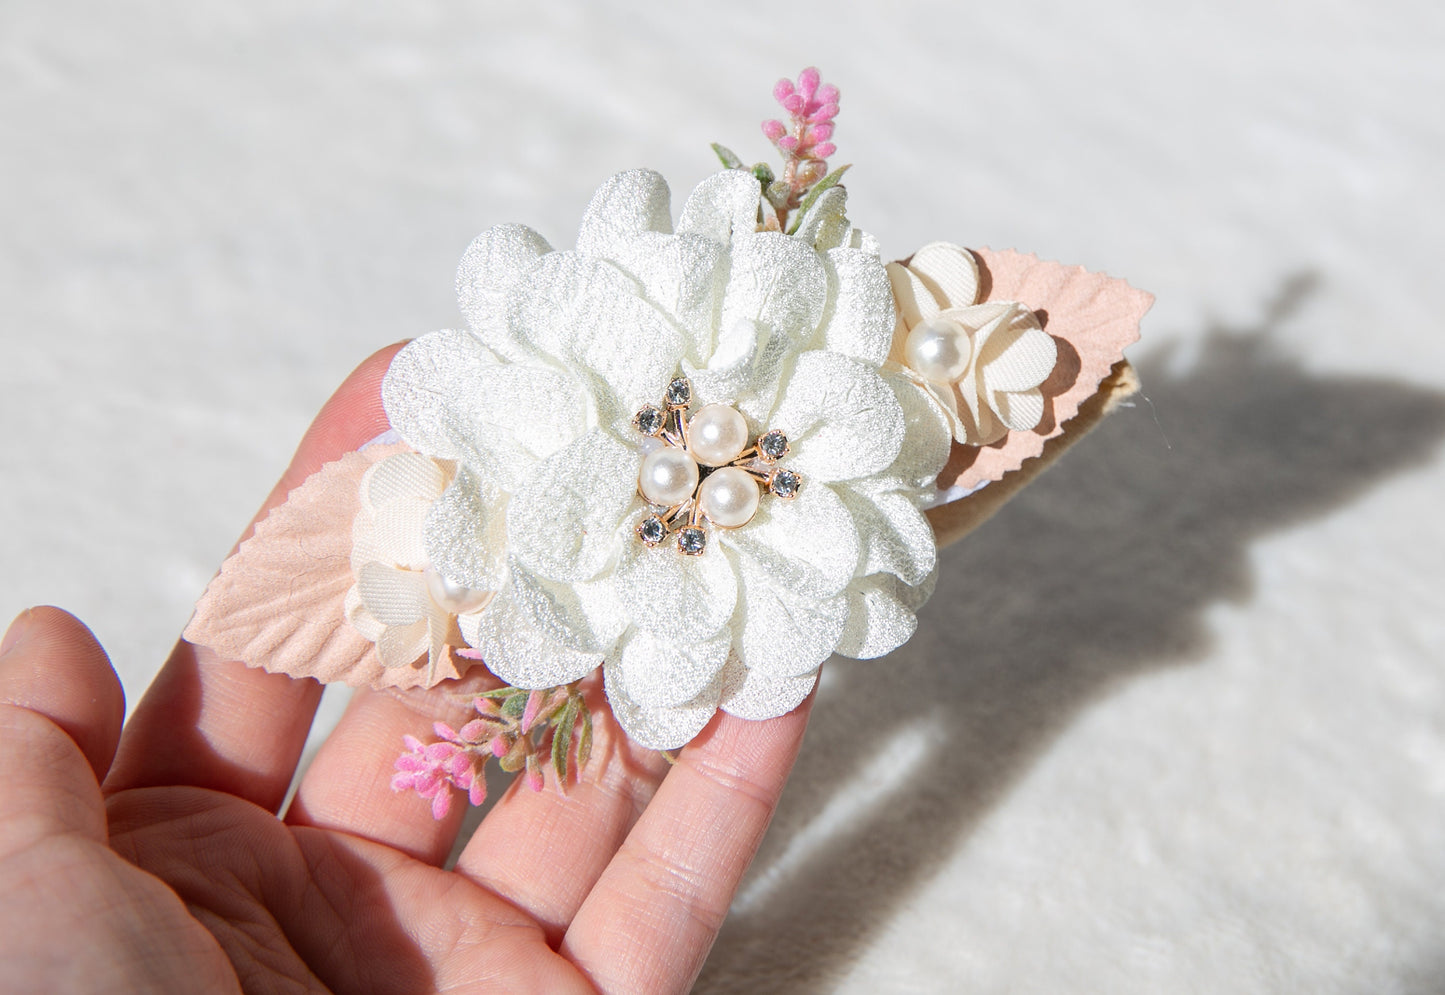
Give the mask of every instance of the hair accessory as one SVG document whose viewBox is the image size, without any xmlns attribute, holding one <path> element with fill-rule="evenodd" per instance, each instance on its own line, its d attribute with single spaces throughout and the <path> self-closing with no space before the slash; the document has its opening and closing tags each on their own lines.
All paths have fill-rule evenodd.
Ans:
<svg viewBox="0 0 1445 995">
<path fill-rule="evenodd" d="M 394 357 L 382 389 L 392 433 L 317 472 L 262 522 L 206 590 L 185 637 L 256 668 L 360 686 L 433 687 L 483 664 L 505 687 L 469 697 L 478 716 L 457 731 L 438 723 L 434 744 L 408 737 L 392 784 L 421 794 L 440 818 L 457 789 L 479 802 L 488 757 L 540 787 L 550 765 L 560 785 L 588 759 L 592 724 L 579 685 L 599 669 L 612 712 L 629 737 L 648 748 L 676 750 L 697 735 L 719 709 L 750 720 L 780 716 L 804 701 L 829 655 L 879 658 L 909 639 L 933 586 L 938 547 L 966 533 L 1135 387 L 1123 354 L 1152 298 L 1117 280 L 1018 254 L 931 243 L 900 262 L 884 263 L 876 240 L 849 220 L 842 168 L 828 171 L 840 94 L 811 68 L 773 91 L 787 116 L 762 127 L 785 161 L 779 173 L 714 146 L 724 166 L 687 195 L 674 225 L 667 183 L 651 170 L 624 171 L 603 183 L 585 212 L 573 249 L 558 251 L 532 229 L 508 223 L 484 231 L 463 254 L 456 281 L 466 328 L 422 335 Z"/>
</svg>

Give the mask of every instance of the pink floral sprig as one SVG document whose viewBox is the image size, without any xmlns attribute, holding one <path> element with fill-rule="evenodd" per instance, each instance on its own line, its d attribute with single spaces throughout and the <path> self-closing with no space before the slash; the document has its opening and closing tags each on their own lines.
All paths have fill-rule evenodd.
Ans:
<svg viewBox="0 0 1445 995">
<path fill-rule="evenodd" d="M 788 115 L 788 121 L 773 119 L 762 122 L 763 133 L 783 155 L 785 160 L 781 179 L 784 189 L 769 192 L 769 198 L 780 213 L 797 208 L 808 190 L 824 178 L 828 172 L 826 160 L 837 151 L 832 139 L 835 127 L 834 120 L 839 110 L 840 92 L 836 86 L 822 83 L 819 71 L 810 66 L 800 73 L 796 82 L 786 79 L 778 80 L 772 94 Z"/>
<path fill-rule="evenodd" d="M 430 802 L 433 819 L 442 820 L 450 812 L 454 791 L 464 791 L 471 805 L 480 805 L 486 798 L 484 763 L 493 758 L 503 770 L 512 773 L 523 771 L 527 785 L 537 792 L 545 786 L 545 767 L 553 767 L 559 786 L 565 785 L 570 773 L 585 767 L 591 755 L 592 720 L 577 682 L 554 688 L 530 690 L 506 686 L 474 697 L 472 704 L 479 716 L 456 730 L 440 720 L 432 728 L 439 741 L 427 744 L 408 734 L 402 738 L 407 751 L 397 758 L 391 784 L 394 791 L 411 790 Z"/>
</svg>

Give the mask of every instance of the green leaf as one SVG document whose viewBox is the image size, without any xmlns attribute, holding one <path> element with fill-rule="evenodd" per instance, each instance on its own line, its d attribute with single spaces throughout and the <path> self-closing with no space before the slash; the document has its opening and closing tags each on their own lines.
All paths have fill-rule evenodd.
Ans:
<svg viewBox="0 0 1445 995">
<path fill-rule="evenodd" d="M 724 166 L 729 169 L 740 169 L 745 168 L 741 159 L 729 149 L 719 143 L 713 142 L 710 146 Z"/>
<path fill-rule="evenodd" d="M 844 173 L 850 168 L 852 164 L 846 164 L 826 176 L 811 188 L 800 204 L 795 214 L 787 233 L 791 235 L 797 232 L 803 219 L 822 193 L 839 183 Z"/>
<path fill-rule="evenodd" d="M 514 689 L 512 694 L 505 699 L 502 706 L 502 714 L 518 720 L 524 713 L 529 696 L 529 691 Z"/>
<path fill-rule="evenodd" d="M 759 182 L 761 186 L 765 189 L 775 181 L 776 177 L 774 172 L 770 166 L 764 162 L 755 163 L 751 170 L 752 173 Z"/>
<path fill-rule="evenodd" d="M 557 774 L 559 784 L 565 784 L 568 776 L 569 760 L 572 731 L 572 717 L 576 714 L 575 699 L 570 698 L 560 714 L 562 720 L 555 725 L 551 747 L 552 764 Z"/>
<path fill-rule="evenodd" d="M 586 767 L 590 759 L 592 744 L 592 722 L 590 711 L 583 700 L 578 698 L 579 712 L 577 736 L 576 761 L 579 770 Z"/>
<path fill-rule="evenodd" d="M 506 685 L 489 691 L 477 693 L 474 697 L 478 698 L 497 699 L 505 698 L 517 692 L 519 689 Z"/>
</svg>

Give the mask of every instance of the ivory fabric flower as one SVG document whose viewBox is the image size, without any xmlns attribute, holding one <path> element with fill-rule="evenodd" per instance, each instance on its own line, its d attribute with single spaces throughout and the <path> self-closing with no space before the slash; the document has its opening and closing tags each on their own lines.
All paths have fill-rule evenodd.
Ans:
<svg viewBox="0 0 1445 995">
<path fill-rule="evenodd" d="M 1044 398 L 1039 388 L 1054 370 L 1058 348 L 1031 310 L 1017 301 L 979 301 L 979 273 L 973 255 L 951 243 L 935 242 L 923 247 L 905 263 L 888 263 L 887 270 L 898 308 L 892 356 L 921 382 L 946 413 L 957 442 L 981 446 L 999 441 L 1011 431 L 1027 431 L 1038 425 L 1044 412 Z"/>
<path fill-rule="evenodd" d="M 465 647 L 456 619 L 483 611 L 493 598 L 493 589 L 466 589 L 452 583 L 431 565 L 423 545 L 424 523 L 433 504 L 444 492 L 453 471 L 451 464 L 414 453 L 400 453 L 371 466 L 360 481 L 360 508 L 353 523 L 351 564 L 356 581 L 345 597 L 346 618 L 363 636 L 376 644 L 377 655 L 385 668 L 405 667 L 427 655 L 427 683 L 435 682 L 439 661 L 447 646 Z"/>
<path fill-rule="evenodd" d="M 461 634 L 503 681 L 526 689 L 575 682 L 605 660 L 605 685 L 614 713 L 633 740 L 652 748 L 673 749 L 692 739 L 719 707 L 747 718 L 768 718 L 794 709 L 814 686 L 818 667 L 833 652 L 868 658 L 888 652 L 910 636 L 934 580 L 936 546 L 921 509 L 949 452 L 949 425 L 922 385 L 885 365 L 896 326 L 892 293 L 874 242 L 845 221 L 841 187 L 820 198 L 793 236 L 758 229 L 760 188 L 749 172 L 728 169 L 707 179 L 688 196 L 674 232 L 666 183 L 654 172 L 638 170 L 615 175 L 592 198 L 572 251 L 553 251 L 541 236 L 521 225 L 499 225 L 473 241 L 458 270 L 458 293 L 469 329 L 434 333 L 410 343 L 394 360 L 382 390 L 391 425 L 421 455 L 455 462 L 456 474 L 426 515 L 422 555 L 452 585 L 497 593 L 485 610 L 458 618 Z M 773 430 L 787 439 L 785 465 L 803 483 L 790 498 L 762 492 L 750 520 L 728 529 L 692 514 L 706 538 L 696 549 L 642 541 L 638 527 L 658 509 L 639 492 L 643 454 L 656 446 L 633 422 L 681 377 L 691 386 L 683 418 L 711 405 L 732 410 L 753 440 Z M 700 454 L 692 483 L 717 471 Z"/>
</svg>

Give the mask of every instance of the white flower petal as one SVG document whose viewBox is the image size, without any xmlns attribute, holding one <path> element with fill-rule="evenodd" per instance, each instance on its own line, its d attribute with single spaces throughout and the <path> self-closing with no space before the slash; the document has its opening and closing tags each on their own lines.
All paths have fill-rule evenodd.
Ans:
<svg viewBox="0 0 1445 995">
<path fill-rule="evenodd" d="M 455 458 L 472 451 L 475 445 L 469 438 L 469 425 L 463 400 L 470 394 L 483 368 L 497 365 L 498 358 L 473 335 L 463 331 L 445 330 L 422 336 L 405 346 L 393 359 L 383 380 L 381 394 L 391 427 L 413 447 L 428 455 L 443 458 Z"/>
<path fill-rule="evenodd" d="M 775 383 L 780 364 L 774 363 L 770 369 L 762 367 L 759 361 L 767 346 L 771 332 L 769 327 L 748 319 L 738 319 L 718 333 L 716 345 L 706 366 L 700 368 L 684 360 L 683 371 L 692 383 L 695 407 L 713 403 L 735 404 L 742 395 L 756 395 L 760 389 L 765 389 L 769 373 Z"/>
<path fill-rule="evenodd" d="M 1057 345 L 1054 339 L 1040 328 L 1032 312 L 1024 311 L 1004 328 L 998 328 L 981 351 L 977 363 L 983 370 L 985 388 L 990 391 L 1021 391 L 1036 388 L 1048 378 L 1057 361 Z"/>
<path fill-rule="evenodd" d="M 901 263 L 894 262 L 885 265 L 901 320 L 899 331 L 905 334 L 914 327 L 937 316 L 941 309 L 938 301 L 919 277 Z"/>
<path fill-rule="evenodd" d="M 398 625 L 390 626 L 383 630 L 376 642 L 377 656 L 384 667 L 391 668 L 411 665 L 428 652 L 429 636 L 429 623 L 426 618 L 406 625 Z"/>
<path fill-rule="evenodd" d="M 684 644 L 704 642 L 722 630 L 732 616 L 737 602 L 737 581 L 732 564 L 718 544 L 715 532 L 703 555 L 691 556 L 680 553 L 671 541 L 650 548 L 633 537 L 623 538 L 621 557 L 614 575 L 617 594 L 631 623 L 660 638 Z M 634 516 L 630 526 L 641 516 Z"/>
<path fill-rule="evenodd" d="M 822 193 L 799 222 L 794 237 L 822 252 L 843 245 L 851 228 L 846 216 L 847 191 L 841 186 L 833 186 Z"/>
<path fill-rule="evenodd" d="M 744 666 L 738 658 L 732 657 L 724 670 L 722 691 L 719 707 L 731 715 L 750 720 L 764 720 L 786 714 L 798 706 L 812 691 L 816 685 L 819 672 L 817 668 L 799 676 L 779 677 Z"/>
<path fill-rule="evenodd" d="M 348 591 L 344 601 L 344 614 L 346 618 L 364 638 L 373 643 L 378 640 L 386 627 L 375 619 L 365 608 L 357 588 L 354 584 Z"/>
<path fill-rule="evenodd" d="M 369 559 L 406 570 L 422 571 L 429 563 L 423 540 L 424 527 L 432 501 L 418 497 L 403 497 L 390 501 L 370 517 L 368 541 L 363 544 Z"/>
<path fill-rule="evenodd" d="M 880 375 L 893 391 L 903 413 L 905 424 L 905 442 L 893 464 L 881 475 L 891 487 L 927 491 L 932 489 L 950 455 L 956 412 L 952 387 L 922 385 L 903 372 L 885 369 Z"/>
<path fill-rule="evenodd" d="M 636 169 L 615 174 L 596 191 L 584 214 L 576 242 L 578 253 L 595 256 L 608 256 L 618 242 L 627 236 L 642 231 L 671 232 L 670 192 L 664 178 L 654 170 Z"/>
<path fill-rule="evenodd" d="M 1018 391 L 996 394 L 991 397 L 991 406 L 1003 424 L 1013 431 L 1028 431 L 1037 426 L 1043 415 L 1044 407 L 1044 400 L 1041 392 L 1036 388 L 1025 391 Z"/>
<path fill-rule="evenodd" d="M 495 226 L 479 236 L 469 245 L 458 266 L 456 284 L 459 307 L 474 333 L 499 355 L 515 360 L 525 356 L 526 350 L 511 334 L 506 321 L 506 299 L 512 284 L 542 256 L 553 250 L 540 234 L 521 224 L 503 224 Z"/>
<path fill-rule="evenodd" d="M 933 294 L 943 307 L 969 306 L 976 302 L 980 285 L 978 264 L 972 253 L 954 244 L 943 242 L 934 242 L 920 248 L 909 260 L 908 267 Z"/>
<path fill-rule="evenodd" d="M 860 495 L 845 487 L 840 489 L 840 496 L 854 518 L 862 546 L 862 575 L 889 572 L 910 585 L 918 584 L 936 568 L 937 546 L 933 530 L 927 519 L 907 495 L 895 492 L 881 493 L 868 497 Z"/>
<path fill-rule="evenodd" d="M 677 226 L 677 232 L 700 235 L 725 246 L 730 244 L 734 233 L 751 233 L 756 231 L 761 188 L 757 180 L 749 171 L 728 169 L 709 176 L 696 186 L 685 202 Z"/>
<path fill-rule="evenodd" d="M 802 488 L 792 500 L 766 499 L 751 522 L 736 530 L 719 530 L 720 542 L 736 553 L 740 571 L 759 574 L 805 600 L 820 600 L 840 593 L 854 576 L 859 562 L 859 540 L 854 521 L 836 493 L 824 483 L 805 480 Z"/>
<path fill-rule="evenodd" d="M 418 497 L 435 500 L 442 493 L 447 483 L 447 473 L 435 460 L 417 453 L 400 453 L 372 465 L 363 475 L 360 491 L 362 501 L 373 510 L 378 510 L 390 501 L 404 497 Z"/>
<path fill-rule="evenodd" d="M 594 394 L 603 424 L 625 424 L 642 405 L 656 402 L 669 379 L 676 373 L 683 349 L 683 334 L 642 298 L 640 286 L 624 272 L 605 261 L 575 253 L 556 252 L 546 257 L 519 283 L 508 317 L 515 335 L 542 354 L 582 378 Z"/>
<path fill-rule="evenodd" d="M 906 642 L 916 629 L 917 621 L 913 611 L 895 594 L 905 587 L 887 574 L 867 578 L 855 585 L 847 594 L 848 614 L 846 627 L 837 644 L 836 653 L 856 659 L 872 659 L 886 654 Z"/>
<path fill-rule="evenodd" d="M 552 582 L 534 574 L 512 556 L 509 560 L 509 583 L 505 589 L 518 610 L 541 636 L 550 642 L 563 645 L 581 653 L 607 654 L 611 651 L 619 633 L 617 618 L 593 617 L 579 594 L 577 586 Z"/>
<path fill-rule="evenodd" d="M 852 248 L 836 248 L 827 252 L 824 258 L 835 292 L 823 321 L 821 347 L 856 358 L 877 366 L 887 358 L 892 342 L 895 324 L 892 290 L 886 271 L 877 257 Z"/>
<path fill-rule="evenodd" d="M 725 248 L 717 242 L 697 235 L 669 235 L 652 232 L 643 232 L 623 238 L 614 248 L 610 260 L 641 284 L 644 298 L 662 314 L 670 317 L 684 334 L 686 343 L 685 356 L 695 363 L 703 363 L 713 350 L 717 317 L 727 277 Z"/>
<path fill-rule="evenodd" d="M 740 318 L 750 318 L 770 326 L 774 331 L 799 341 L 809 340 L 822 317 L 828 298 L 827 275 L 817 252 L 802 242 L 778 232 L 764 231 L 733 236 L 732 263 L 721 318 L 722 327 Z"/>
<path fill-rule="evenodd" d="M 506 584 L 506 545 L 507 497 L 467 468 L 461 467 L 451 485 L 431 507 L 423 527 L 425 556 L 433 568 L 455 583 L 476 591 L 498 591 Z"/>
<path fill-rule="evenodd" d="M 678 706 L 649 708 L 632 701 L 628 696 L 617 673 L 617 665 L 609 661 L 604 668 L 604 685 L 611 711 L 630 739 L 644 747 L 657 750 L 675 750 L 685 745 L 698 735 L 716 712 L 721 686 L 721 674 L 693 700 Z"/>
<path fill-rule="evenodd" d="M 507 539 L 510 552 L 536 574 L 554 581 L 579 582 L 593 578 L 608 565 L 616 553 L 620 522 L 637 499 L 638 453 L 599 428 L 541 462 L 513 497 L 507 512 Z"/>
<path fill-rule="evenodd" d="M 741 663 L 750 669 L 774 677 L 798 677 L 814 670 L 831 654 L 844 630 L 848 615 L 847 595 L 840 595 L 820 601 L 803 599 L 766 582 L 760 573 L 739 568 L 740 588 L 739 611 L 733 622 L 735 651 Z"/>
<path fill-rule="evenodd" d="M 431 601 L 423 575 L 418 572 L 400 570 L 374 562 L 363 565 L 357 574 L 357 589 L 364 607 L 377 621 L 386 626 L 405 626 L 426 618 L 431 609 Z"/>
<path fill-rule="evenodd" d="M 894 392 L 871 367 L 836 353 L 813 351 L 801 354 L 784 387 L 783 395 L 767 427 L 785 430 L 795 453 L 787 465 L 814 480 L 844 480 L 873 475 L 888 468 L 898 456 L 904 440 L 904 413 Z"/>
<path fill-rule="evenodd" d="M 655 636 L 642 630 L 634 629 L 623 641 L 616 656 L 617 662 L 614 675 L 622 684 L 630 701 L 647 708 L 678 706 L 694 698 L 712 684 L 730 655 L 731 634 L 726 630 L 718 637 L 702 643 L 682 645 Z"/>
<path fill-rule="evenodd" d="M 583 678 L 602 662 L 602 653 L 582 653 L 548 639 L 531 624 L 526 614 L 520 610 L 509 592 L 503 592 L 482 612 L 457 618 L 463 639 L 482 653 L 485 665 L 496 676 L 510 685 L 529 689 L 555 687 Z"/>
</svg>

